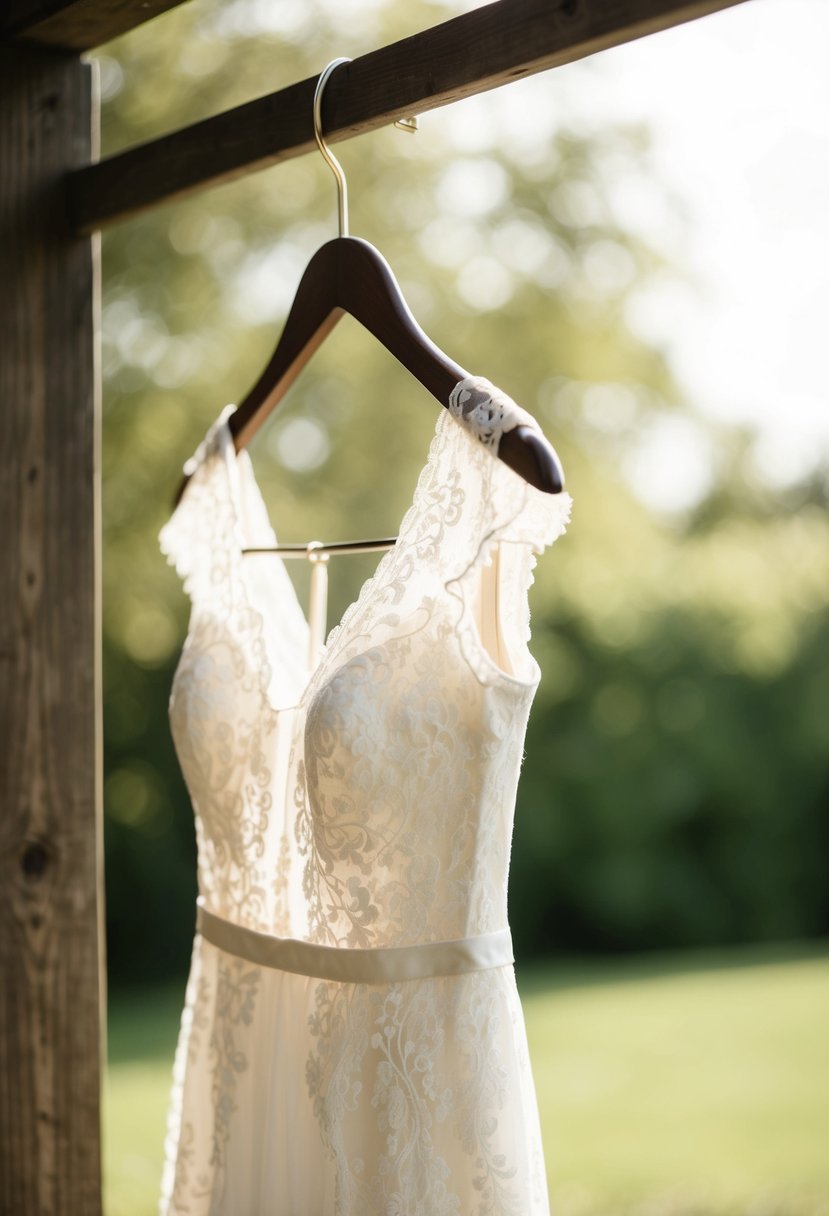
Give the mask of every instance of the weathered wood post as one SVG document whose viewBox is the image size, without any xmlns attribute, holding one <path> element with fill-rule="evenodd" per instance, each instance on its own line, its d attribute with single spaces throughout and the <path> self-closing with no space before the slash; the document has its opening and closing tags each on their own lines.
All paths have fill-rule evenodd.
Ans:
<svg viewBox="0 0 829 1216">
<path fill-rule="evenodd" d="M 66 175 L 91 160 L 97 129 L 91 67 L 75 52 L 19 44 L 0 44 L 0 1215 L 5 1216 L 98 1216 L 101 1210 L 99 1109 L 102 981 L 101 789 L 101 698 L 99 660 L 99 447 L 100 399 L 95 349 L 99 267 L 96 238 L 75 236 L 69 225 Z"/>
</svg>

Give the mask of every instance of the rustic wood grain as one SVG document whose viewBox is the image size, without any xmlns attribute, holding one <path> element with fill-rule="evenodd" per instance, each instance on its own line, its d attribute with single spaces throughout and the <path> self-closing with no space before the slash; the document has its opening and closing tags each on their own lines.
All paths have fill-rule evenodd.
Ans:
<svg viewBox="0 0 829 1216">
<path fill-rule="evenodd" d="M 0 511 L 2 546 L 0 565 L 0 1213 L 16 1216 L 100 1216 L 99 1110 L 100 1000 L 100 707 L 98 545 L 98 403 L 93 346 L 94 307 L 98 299 L 96 242 L 73 235 L 66 220 L 66 174 L 91 158 L 91 68 L 73 54 L 0 46 L 0 339 Z"/>
<path fill-rule="evenodd" d="M 336 71 L 326 87 L 322 123 L 331 144 L 382 127 L 408 114 L 426 111 L 740 2 L 745 0 L 500 0 L 356 59 Z M 79 230 L 90 231 L 164 203 L 316 149 L 311 118 L 316 76 L 124 152 L 74 174 L 71 188 L 74 218 Z"/>
<path fill-rule="evenodd" d="M 0 15 L 0 40 L 14 39 L 81 51 L 98 46 L 181 4 L 185 0 L 6 0 Z"/>
</svg>

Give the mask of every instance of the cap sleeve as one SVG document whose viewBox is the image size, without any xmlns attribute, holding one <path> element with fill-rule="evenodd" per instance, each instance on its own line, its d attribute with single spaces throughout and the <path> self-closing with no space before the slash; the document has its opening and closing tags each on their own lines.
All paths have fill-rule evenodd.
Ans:
<svg viewBox="0 0 829 1216">
<path fill-rule="evenodd" d="M 531 485 L 496 457 L 501 435 L 517 426 L 529 426 L 543 434 L 535 418 L 483 377 L 468 377 L 457 385 L 450 398 L 449 411 L 469 438 L 465 458 L 460 461 L 466 482 L 463 510 L 468 514 L 467 533 L 471 542 L 464 557 L 447 574 L 446 587 L 456 597 L 458 606 L 457 630 L 464 655 L 481 683 L 491 683 L 505 674 L 482 641 L 482 588 L 487 585 L 495 602 L 487 611 L 490 618 L 498 617 L 491 628 L 511 657 L 518 678 L 532 684 L 540 673 L 527 647 L 530 639 L 529 592 L 537 557 L 567 530 L 573 501 L 568 493 L 550 494 Z M 494 584 L 486 571 L 498 557 Z"/>
<path fill-rule="evenodd" d="M 228 404 L 212 425 L 193 455 L 184 463 L 183 472 L 189 478 L 179 503 L 159 534 L 160 550 L 177 572 L 194 607 L 202 606 L 214 597 L 226 595 L 231 584 L 229 564 L 233 561 L 235 520 L 228 476 L 226 446 L 228 441 L 227 420 L 235 407 Z"/>
</svg>

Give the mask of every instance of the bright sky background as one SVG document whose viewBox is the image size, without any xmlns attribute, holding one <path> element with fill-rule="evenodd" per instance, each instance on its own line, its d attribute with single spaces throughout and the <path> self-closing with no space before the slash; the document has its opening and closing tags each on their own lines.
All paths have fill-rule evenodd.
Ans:
<svg viewBox="0 0 829 1216">
<path fill-rule="evenodd" d="M 829 5 L 825 0 L 753 0 L 602 55 L 603 89 L 580 98 L 587 111 L 647 120 L 654 134 L 658 170 L 684 200 L 692 220 L 683 257 L 700 277 L 702 293 L 684 296 L 673 291 L 642 310 L 641 325 L 669 345 L 677 374 L 697 409 L 718 418 L 756 425 L 759 433 L 755 451 L 758 468 L 767 479 L 784 483 L 826 460 L 829 453 L 829 409 L 826 362 L 829 273 Z"/>
<path fill-rule="evenodd" d="M 666 347 L 686 398 L 701 415 L 757 430 L 753 454 L 762 481 L 783 487 L 829 459 L 829 410 L 826 365 L 829 276 L 829 4 L 826 0 L 750 0 L 734 7 L 425 116 L 426 121 L 452 124 L 462 149 L 484 152 L 485 130 L 510 143 L 531 130 L 550 144 L 557 122 L 599 132 L 616 121 L 645 122 L 653 133 L 653 183 L 619 180 L 615 207 L 626 229 L 640 231 L 691 276 L 685 288 L 673 276 L 636 296 L 628 318 L 641 335 Z M 672 510 L 689 506 L 705 491 L 716 456 L 716 440 L 687 415 L 656 423 L 629 458 L 630 480 L 653 506 Z"/>
</svg>

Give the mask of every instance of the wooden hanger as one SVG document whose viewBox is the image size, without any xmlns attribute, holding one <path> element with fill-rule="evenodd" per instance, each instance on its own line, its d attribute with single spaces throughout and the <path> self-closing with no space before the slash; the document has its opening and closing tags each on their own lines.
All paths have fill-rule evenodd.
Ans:
<svg viewBox="0 0 829 1216">
<path fill-rule="evenodd" d="M 347 188 L 342 168 L 325 143 L 321 132 L 321 100 L 325 83 L 335 67 L 350 60 L 338 59 L 329 64 L 319 78 L 314 100 L 314 127 L 319 149 L 334 172 L 338 186 L 340 236 L 326 243 L 313 255 L 301 279 L 279 342 L 264 372 L 228 420 L 236 451 L 245 447 L 345 312 L 351 315 L 373 334 L 445 408 L 455 385 L 469 374 L 437 347 L 418 325 L 386 260 L 370 242 L 348 235 Z M 558 456 L 546 437 L 532 427 L 520 426 L 502 434 L 497 456 L 531 484 L 544 491 L 559 494 L 565 481 Z M 178 503 L 187 481 L 185 476 L 175 497 Z"/>
</svg>

